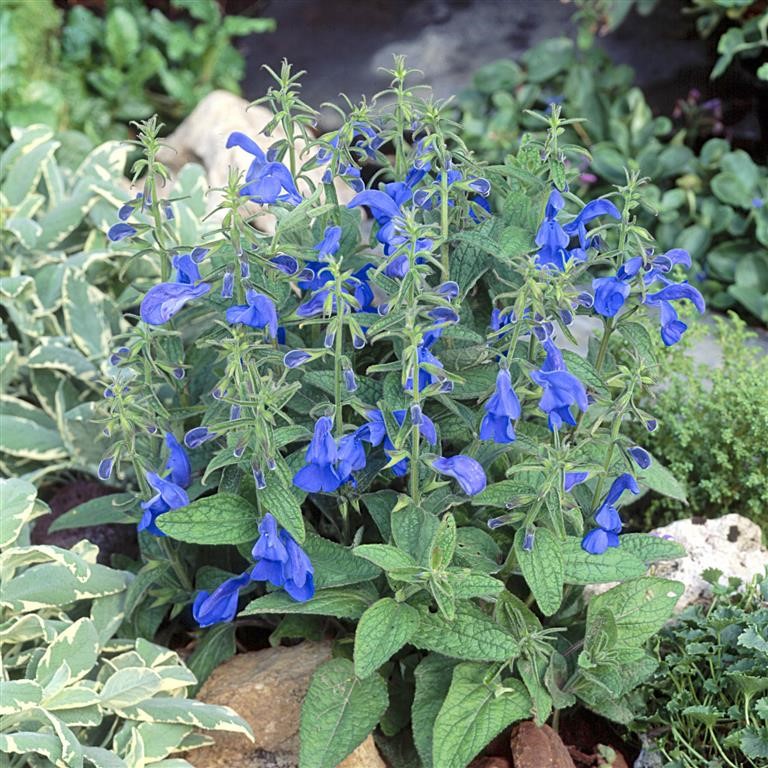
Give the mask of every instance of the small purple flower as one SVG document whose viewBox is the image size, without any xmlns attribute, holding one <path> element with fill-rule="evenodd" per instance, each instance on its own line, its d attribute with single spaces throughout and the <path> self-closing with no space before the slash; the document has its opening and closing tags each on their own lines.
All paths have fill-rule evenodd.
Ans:
<svg viewBox="0 0 768 768">
<path fill-rule="evenodd" d="M 118 242 L 124 239 L 132 237 L 137 234 L 137 229 L 131 225 L 126 223 L 117 223 L 110 227 L 107 234 L 108 239 L 113 242 Z"/>
<path fill-rule="evenodd" d="M 162 325 L 166 323 L 180 311 L 186 303 L 203 296 L 208 293 L 211 287 L 209 283 L 201 283 L 194 285 L 175 283 L 161 283 L 152 287 L 143 298 L 140 307 L 140 315 L 142 320 L 150 325 Z"/>
<path fill-rule="evenodd" d="M 276 338 L 277 334 L 278 320 L 275 304 L 268 296 L 259 293 L 250 288 L 246 293 L 247 305 L 238 305 L 228 308 L 226 312 L 227 322 L 231 324 L 241 324 L 258 329 L 266 329 L 271 338 Z"/>
<path fill-rule="evenodd" d="M 191 467 L 189 459 L 183 447 L 171 432 L 167 432 L 165 436 L 165 441 L 169 451 L 169 456 L 164 467 L 170 474 L 170 478 L 173 483 L 184 488 L 189 487 L 191 479 Z"/>
<path fill-rule="evenodd" d="M 283 362 L 286 367 L 292 369 L 300 366 L 312 359 L 312 355 L 304 350 L 292 350 L 284 355 Z"/>
<path fill-rule="evenodd" d="M 641 469 L 648 469 L 652 463 L 652 458 L 648 452 L 643 448 L 639 446 L 635 446 L 628 449 L 629 454 Z"/>
<path fill-rule="evenodd" d="M 623 493 L 628 490 L 635 495 L 639 493 L 639 488 L 635 479 L 629 473 L 624 473 L 615 479 L 604 500 L 595 512 L 594 518 L 598 527 L 587 534 L 582 541 L 582 548 L 591 554 L 602 554 L 609 547 L 619 547 L 619 534 L 622 529 L 622 522 L 619 514 L 616 505 Z"/>
<path fill-rule="evenodd" d="M 186 491 L 171 480 L 167 480 L 152 472 L 146 472 L 146 478 L 151 487 L 158 493 L 149 500 L 141 503 L 141 507 L 144 511 L 138 526 L 139 531 L 145 530 L 156 536 L 166 536 L 156 525 L 156 521 L 159 516 L 170 510 L 180 508 L 188 505 L 190 501 Z"/>
<path fill-rule="evenodd" d="M 579 471 L 575 472 L 566 472 L 564 478 L 564 490 L 567 492 L 577 485 L 586 481 L 589 476 L 589 472 L 583 471 Z"/>
<path fill-rule="evenodd" d="M 497 375 L 495 392 L 489 399 L 484 406 L 486 413 L 481 423 L 479 436 L 481 440 L 491 440 L 500 444 L 507 444 L 513 442 L 516 438 L 513 422 L 521 416 L 521 409 L 519 400 L 512 387 L 510 374 L 507 369 L 501 368 Z"/>
<path fill-rule="evenodd" d="M 606 317 L 614 317 L 624 304 L 629 295 L 631 290 L 630 285 L 617 277 L 606 277 L 594 279 L 592 285 L 594 293 L 594 308 L 597 313 Z"/>
<path fill-rule="evenodd" d="M 206 427 L 201 426 L 192 429 L 187 432 L 184 437 L 184 443 L 189 449 L 194 449 L 206 442 L 217 437 L 217 433 L 212 432 Z"/>
<path fill-rule="evenodd" d="M 479 493 L 485 489 L 487 481 L 485 473 L 479 462 L 472 458 L 464 455 L 457 455 L 451 458 L 439 457 L 433 460 L 431 465 L 438 473 L 450 476 L 457 480 L 464 493 L 471 496 Z"/>
<path fill-rule="evenodd" d="M 338 458 L 336 444 L 331 434 L 333 423 L 330 417 L 324 416 L 317 420 L 312 438 L 306 452 L 305 458 L 306 464 L 295 473 L 293 480 L 294 485 L 308 492 L 332 492 L 338 489 L 343 482 L 335 466 Z"/>
<path fill-rule="evenodd" d="M 211 593 L 202 590 L 196 595 L 192 608 L 193 618 L 200 627 L 207 627 L 218 623 L 232 621 L 236 615 L 240 589 L 250 581 L 250 573 L 247 571 L 240 575 L 226 580 Z"/>
<path fill-rule="evenodd" d="M 588 401 L 585 387 L 576 377 L 568 372 L 560 352 L 551 339 L 546 339 L 542 344 L 546 351 L 546 358 L 540 370 L 534 371 L 530 374 L 533 381 L 542 387 L 543 391 L 539 406 L 548 416 L 549 428 L 554 431 L 565 423 L 575 426 L 577 422 L 571 411 L 571 406 L 576 406 L 579 411 L 586 412 L 588 405 Z"/>
<path fill-rule="evenodd" d="M 318 254 L 318 260 L 325 260 L 336 253 L 340 246 L 341 237 L 342 231 L 340 226 L 330 226 L 325 229 L 323 240 L 314 247 Z"/>
<path fill-rule="evenodd" d="M 98 464 L 97 475 L 101 480 L 106 481 L 110 479 L 114 463 L 114 457 L 106 457 Z"/>
</svg>

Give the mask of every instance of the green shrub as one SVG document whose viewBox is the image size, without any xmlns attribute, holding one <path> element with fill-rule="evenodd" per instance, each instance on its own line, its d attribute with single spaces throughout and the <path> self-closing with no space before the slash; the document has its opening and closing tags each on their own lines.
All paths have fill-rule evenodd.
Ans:
<svg viewBox="0 0 768 768">
<path fill-rule="evenodd" d="M 174 124 L 190 112 L 199 100 L 216 87 L 238 92 L 245 69 L 244 59 L 231 42 L 236 37 L 274 30 L 274 20 L 231 15 L 223 16 L 216 0 L 171 0 L 171 10 L 186 12 L 191 20 L 173 19 L 137 0 L 110 0 L 103 16 L 78 4 L 65 13 L 56 9 L 52 0 L 4 0 L 0 14 L 0 110 L 4 116 L 0 124 L 0 149 L 8 144 L 10 127 L 41 123 L 57 130 L 83 130 L 95 143 L 111 138 L 127 138 L 127 121 L 158 113 L 167 122 Z"/>
<path fill-rule="evenodd" d="M 196 732 L 198 728 L 250 733 L 250 727 L 228 707 L 210 705 L 184 697 L 197 680 L 175 652 L 142 639 L 123 639 L 119 633 L 127 602 L 132 599 L 133 574 L 97 564 L 98 548 L 83 539 L 69 551 L 55 546 L 29 546 L 29 522 L 48 511 L 37 499 L 34 486 L 20 479 L 0 480 L 3 514 L 0 532 L 2 595 L 0 602 L 0 650 L 4 664 L 0 686 L 0 753 L 7 768 L 83 768 L 133 768 L 138 765 L 177 768 L 191 765 L 186 761 L 166 757 L 211 743 L 210 739 Z"/>
<path fill-rule="evenodd" d="M 744 322 L 732 314 L 729 320 L 715 318 L 716 335 L 723 352 L 723 365 L 715 369 L 707 363 L 697 363 L 681 348 L 662 358 L 662 380 L 668 383 L 648 407 L 658 418 L 658 429 L 647 438 L 649 448 L 687 485 L 689 507 L 669 498 L 655 498 L 650 505 L 647 523 L 654 525 L 692 514 L 712 517 L 734 512 L 749 516 L 762 525 L 768 526 L 768 383 L 768 356 L 763 349 L 747 344 L 754 334 L 747 331 Z"/>
<path fill-rule="evenodd" d="M 768 653 L 768 574 L 742 587 L 738 579 L 730 579 L 727 586 L 718 585 L 719 571 L 712 570 L 704 573 L 716 596 L 711 606 L 695 605 L 681 613 L 676 623 L 662 630 L 656 641 L 660 666 L 639 691 L 645 706 L 645 716 L 635 721 L 633 730 L 652 733 L 668 768 L 701 768 L 705 766 L 727 766 L 731 768 L 756 768 L 765 766 L 768 757 L 768 677 L 765 664 Z"/>
</svg>

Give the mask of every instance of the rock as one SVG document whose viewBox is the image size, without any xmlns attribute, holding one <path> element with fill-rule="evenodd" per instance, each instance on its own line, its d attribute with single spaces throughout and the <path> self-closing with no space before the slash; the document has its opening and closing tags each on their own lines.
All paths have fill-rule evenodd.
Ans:
<svg viewBox="0 0 768 768">
<path fill-rule="evenodd" d="M 229 168 L 233 167 L 244 173 L 251 164 L 253 157 L 240 148 L 226 149 L 227 137 L 234 131 L 242 132 L 254 140 L 257 145 L 266 152 L 273 143 L 286 137 L 280 126 L 273 129 L 270 138 L 260 133 L 272 118 L 271 111 L 259 106 L 249 108 L 248 102 L 238 96 L 223 90 L 216 90 L 204 97 L 192 112 L 172 134 L 164 140 L 166 146 L 157 156 L 175 175 L 187 162 L 201 163 L 205 169 L 211 188 L 224 187 L 227 183 Z M 336 179 L 335 186 L 339 201 L 343 206 L 353 198 L 354 192 L 344 183 Z M 265 215 L 257 218 L 255 224 L 262 230 L 271 232 L 273 228 L 273 216 Z M 306 145 L 300 138 L 296 140 L 298 159 L 302 163 L 310 158 Z M 319 167 L 307 173 L 315 184 L 320 184 L 325 168 Z M 208 196 L 208 210 L 212 210 L 219 204 L 219 195 L 213 194 Z M 300 179 L 296 182 L 300 192 L 306 195 L 311 191 L 305 180 Z M 257 211 L 259 206 L 251 204 Z"/>
<path fill-rule="evenodd" d="M 711 594 L 711 586 L 700 577 L 704 570 L 713 568 L 722 571 L 725 577 L 735 577 L 747 581 L 757 574 L 763 573 L 768 565 L 768 550 L 762 546 L 762 530 L 756 523 L 738 514 L 730 514 L 715 519 L 693 518 L 676 521 L 652 532 L 657 535 L 671 538 L 686 548 L 687 556 L 678 560 L 660 563 L 655 566 L 655 575 L 680 580 L 685 584 L 685 591 L 677 605 L 678 611 L 693 603 L 707 600 Z"/>
<path fill-rule="evenodd" d="M 538 728 L 532 721 L 525 721 L 515 726 L 512 731 L 511 742 L 514 768 L 575 768 L 574 763 L 566 747 L 555 731 L 547 725 Z"/>
<path fill-rule="evenodd" d="M 237 655 L 216 669 L 197 695 L 204 702 L 229 705 L 250 724 L 254 735 L 253 743 L 240 734 L 214 733 L 216 744 L 187 754 L 186 759 L 196 768 L 297 768 L 299 747 L 298 733 L 301 706 L 312 676 L 317 667 L 331 657 L 331 645 L 324 643 L 304 642 L 297 646 L 273 648 Z M 370 736 L 348 757 L 340 764 L 339 768 L 387 768 Z"/>
<path fill-rule="evenodd" d="M 483 757 L 475 759 L 470 765 L 469 768 L 512 768 L 510 763 L 506 758 L 495 756 L 493 757 Z"/>
</svg>

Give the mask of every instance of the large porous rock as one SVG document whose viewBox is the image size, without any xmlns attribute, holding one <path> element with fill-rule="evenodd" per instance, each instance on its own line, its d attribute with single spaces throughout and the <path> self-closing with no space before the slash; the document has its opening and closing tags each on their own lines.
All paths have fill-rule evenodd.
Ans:
<svg viewBox="0 0 768 768">
<path fill-rule="evenodd" d="M 727 577 L 736 577 L 748 581 L 756 574 L 763 573 L 768 565 L 768 551 L 762 545 L 762 534 L 760 526 L 747 518 L 737 514 L 730 514 L 715 519 L 693 518 L 676 521 L 666 526 L 655 529 L 654 534 L 675 540 L 686 549 L 688 555 L 678 560 L 661 563 L 655 567 L 656 575 L 679 580 L 685 584 L 685 591 L 677 605 L 678 611 L 693 603 L 707 600 L 711 595 L 711 586 L 700 576 L 705 569 L 718 569 Z"/>
<path fill-rule="evenodd" d="M 512 731 L 511 744 L 514 768 L 575 768 L 575 765 L 566 747 L 556 732 L 550 727 L 546 725 L 539 727 L 531 721 L 525 721 L 515 726 Z"/>
<path fill-rule="evenodd" d="M 187 760 L 197 768 L 297 768 L 299 748 L 298 736 L 301 706 L 313 674 L 319 665 L 331 658 L 331 645 L 324 643 L 305 642 L 293 647 L 279 647 L 238 655 L 217 668 L 201 689 L 198 698 L 205 702 L 230 706 L 251 725 L 254 736 L 253 743 L 240 734 L 214 733 L 216 745 L 187 754 Z M 369 737 L 338 768 L 386 768 L 373 741 Z"/>
<path fill-rule="evenodd" d="M 287 137 L 281 127 L 277 125 L 268 137 L 260 133 L 272 118 L 271 111 L 261 106 L 250 107 L 247 101 L 227 91 L 216 90 L 204 97 L 192 112 L 164 142 L 167 146 L 157 155 L 174 175 L 188 162 L 200 163 L 205 169 L 211 188 L 226 187 L 230 166 L 245 174 L 254 157 L 238 147 L 226 148 L 227 137 L 233 132 L 239 131 L 251 138 L 265 153 L 272 144 Z M 335 186 L 339 202 L 343 205 L 352 199 L 354 192 L 344 183 L 336 179 Z M 310 151 L 301 139 L 296 139 L 298 166 L 310 159 Z M 262 230 L 271 231 L 274 219 L 271 215 L 257 217 L 255 224 Z M 321 183 L 325 167 L 320 167 L 309 171 L 308 175 L 316 185 Z M 309 194 L 311 190 L 307 182 L 300 178 L 297 183 L 300 192 L 304 195 Z M 218 194 L 211 194 L 208 200 L 209 209 L 213 210 L 220 201 Z M 254 210 L 260 207 L 252 203 Z"/>
</svg>

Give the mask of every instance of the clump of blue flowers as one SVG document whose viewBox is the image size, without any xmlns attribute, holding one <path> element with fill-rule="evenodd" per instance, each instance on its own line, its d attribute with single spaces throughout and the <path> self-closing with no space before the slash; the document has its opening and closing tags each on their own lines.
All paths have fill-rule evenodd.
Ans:
<svg viewBox="0 0 768 768">
<path fill-rule="evenodd" d="M 141 492 L 139 529 L 148 575 L 161 552 L 169 564 L 155 593 L 203 628 L 227 623 L 233 633 L 253 621 L 280 637 L 334 636 L 346 648 L 336 661 L 363 680 L 375 674 L 411 676 L 413 663 L 393 673 L 354 622 L 383 621 L 389 637 L 407 637 L 391 654 L 439 655 L 484 665 L 480 679 L 497 680 L 537 702 L 536 716 L 545 721 L 554 696 L 544 692 L 547 664 L 559 665 L 553 678 L 574 679 L 573 693 L 594 709 L 599 698 L 586 671 L 599 662 L 560 657 L 556 637 L 571 608 L 561 607 L 565 586 L 645 577 L 647 564 L 672 552 L 652 537 L 627 539 L 618 506 L 627 493 L 669 489 L 670 482 L 649 452 L 624 434 L 627 423 L 656 424 L 643 405 L 657 370 L 652 332 L 673 345 L 687 329 L 678 309 L 684 299 L 703 312 L 701 296 L 681 275 L 691 261 L 680 249 L 659 254 L 634 220 L 642 183 L 634 177 L 604 199 L 581 201 L 568 188 L 578 168 L 566 164 L 557 145 L 559 110 L 551 110 L 546 139 L 528 138 L 503 167 L 483 168 L 465 151 L 441 105 L 418 100 L 404 84 L 407 73 L 401 61 L 392 73 L 391 107 L 352 106 L 339 129 L 313 140 L 314 111 L 300 100 L 297 79 L 285 65 L 265 100 L 276 116 L 261 137 L 231 134 L 226 146 L 251 158 L 245 175 L 232 174 L 222 194 L 218 221 L 198 243 L 180 243 L 157 192 L 164 175 L 153 155 L 158 136 L 151 123 L 143 126 L 145 192 L 121 210 L 111 238 L 157 260 L 157 273 L 143 272 L 137 324 L 112 357 L 105 426 L 114 441 L 99 470 L 102 477 L 129 460 Z M 514 640 L 523 605 L 527 624 L 542 626 L 540 658 Z M 464 626 L 481 649 L 468 651 L 450 633 Z M 259 231 L 254 205 L 270 213 L 274 231 Z M 581 319 L 600 326 L 588 339 L 573 335 Z M 457 764 L 435 744 L 431 765 Z M 525 674 L 504 661 L 519 656 Z M 609 549 L 622 552 L 623 567 Z"/>
</svg>

